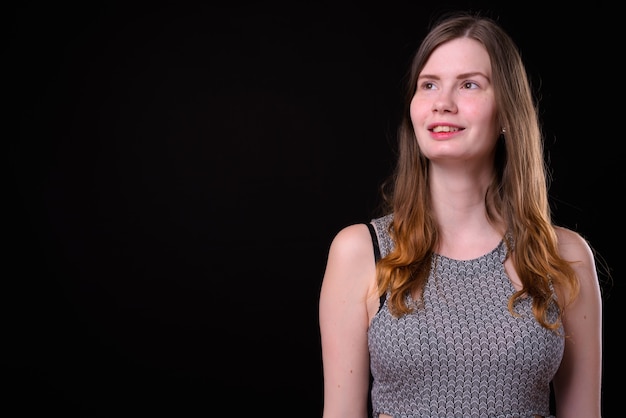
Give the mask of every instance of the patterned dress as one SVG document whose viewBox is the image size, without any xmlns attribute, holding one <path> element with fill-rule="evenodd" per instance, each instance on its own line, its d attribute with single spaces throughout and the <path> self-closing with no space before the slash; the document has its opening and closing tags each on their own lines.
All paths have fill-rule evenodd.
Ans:
<svg viewBox="0 0 626 418">
<path fill-rule="evenodd" d="M 392 316 L 385 301 L 371 323 L 368 333 L 371 371 L 373 378 L 371 397 L 374 417 L 383 412 L 396 418 L 470 417 L 491 418 L 531 417 L 535 415 L 550 417 L 550 383 L 560 364 L 564 348 L 563 329 L 557 334 L 541 327 L 532 314 L 530 297 L 515 304 L 519 317 L 512 316 L 507 307 L 508 299 L 515 290 L 504 269 L 506 246 L 503 241 L 487 254 L 471 260 L 457 260 L 438 255 L 434 259 L 430 275 L 424 290 L 424 305 L 399 319 Z M 388 232 L 391 215 L 372 220 L 382 258 L 394 248 Z M 557 312 L 554 302 L 549 312 L 551 320 Z"/>
</svg>

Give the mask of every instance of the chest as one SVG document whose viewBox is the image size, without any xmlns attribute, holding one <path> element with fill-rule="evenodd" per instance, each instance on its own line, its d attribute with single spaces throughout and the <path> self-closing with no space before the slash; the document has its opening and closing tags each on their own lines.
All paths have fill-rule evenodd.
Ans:
<svg viewBox="0 0 626 418">
<path fill-rule="evenodd" d="M 540 370 L 548 376 L 555 373 L 563 353 L 563 337 L 541 327 L 534 318 L 530 298 L 519 300 L 515 306 L 515 316 L 508 309 L 508 300 L 515 290 L 504 269 L 502 262 L 496 257 L 484 257 L 477 260 L 466 262 L 444 259 L 434 266 L 424 291 L 423 306 L 400 318 L 393 317 L 385 304 L 372 320 L 368 334 L 371 362 L 374 371 L 399 375 L 414 374 L 421 375 L 425 372 L 455 370 L 461 373 L 495 373 L 499 370 L 516 370 L 520 373 L 535 373 Z M 556 316 L 556 305 L 548 313 Z"/>
</svg>

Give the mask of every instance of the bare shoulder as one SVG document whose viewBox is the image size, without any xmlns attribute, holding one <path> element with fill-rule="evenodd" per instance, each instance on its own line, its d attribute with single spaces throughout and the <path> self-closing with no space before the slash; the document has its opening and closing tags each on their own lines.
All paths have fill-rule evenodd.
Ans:
<svg viewBox="0 0 626 418">
<path fill-rule="evenodd" d="M 375 284 L 375 261 L 372 240 L 368 228 L 365 224 L 355 224 L 342 228 L 335 236 L 330 246 L 323 282 L 322 293 L 325 297 L 329 293 L 327 290 L 333 289 L 332 292 L 335 296 L 342 295 L 347 299 L 365 300 L 370 294 Z"/>
<path fill-rule="evenodd" d="M 372 240 L 368 229 L 365 224 L 354 224 L 343 228 L 337 233 L 332 242 L 330 251 L 339 257 L 348 259 L 355 258 L 366 257 L 373 254 Z"/>
<path fill-rule="evenodd" d="M 563 227 L 559 227 L 554 229 L 557 232 L 559 253 L 565 260 L 569 261 L 577 276 L 579 281 L 581 293 L 581 301 L 588 301 L 593 300 L 597 307 L 600 295 L 599 281 L 596 268 L 595 257 L 589 242 L 577 232 Z"/>
<path fill-rule="evenodd" d="M 557 235 L 559 251 L 562 257 L 567 260 L 574 262 L 593 263 L 594 258 L 592 250 L 587 240 L 578 233 L 570 229 L 563 227 L 555 227 L 555 231 Z"/>
</svg>

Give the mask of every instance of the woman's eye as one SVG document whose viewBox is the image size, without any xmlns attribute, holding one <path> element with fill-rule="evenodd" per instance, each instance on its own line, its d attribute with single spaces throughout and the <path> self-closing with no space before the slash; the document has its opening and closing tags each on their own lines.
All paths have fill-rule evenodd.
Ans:
<svg viewBox="0 0 626 418">
<path fill-rule="evenodd" d="M 478 86 L 477 84 L 473 82 L 468 81 L 463 83 L 463 88 L 467 89 L 471 89 L 478 88 Z"/>
</svg>

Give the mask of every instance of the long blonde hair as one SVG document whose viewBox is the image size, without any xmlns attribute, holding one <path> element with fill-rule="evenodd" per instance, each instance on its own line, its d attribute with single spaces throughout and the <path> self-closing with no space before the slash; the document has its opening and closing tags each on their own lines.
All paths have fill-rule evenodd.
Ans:
<svg viewBox="0 0 626 418">
<path fill-rule="evenodd" d="M 393 212 L 393 221 L 389 229 L 395 245 L 394 250 L 377 263 L 378 288 L 381 295 L 390 291 L 389 304 L 396 317 L 412 311 L 405 301 L 405 296 L 416 291 L 422 292 L 429 275 L 431 263 L 438 240 L 438 227 L 432 213 L 428 182 L 428 161 L 419 149 L 409 113 L 410 103 L 416 90 L 416 80 L 433 50 L 445 42 L 462 37 L 474 39 L 484 45 L 491 59 L 492 73 L 499 123 L 507 132 L 499 138 L 494 161 L 496 176 L 486 192 L 487 216 L 492 223 L 501 218 L 505 225 L 509 239 L 505 240 L 523 287 L 509 299 L 509 310 L 514 314 L 514 301 L 525 294 L 532 297 L 533 314 L 541 325 L 554 331 L 559 328 L 563 308 L 561 304 L 558 317 L 554 322 L 548 319 L 547 310 L 557 288 L 567 291 L 571 299 L 575 298 L 579 290 L 577 277 L 569 262 L 560 257 L 548 199 L 548 175 L 543 153 L 543 140 L 536 105 L 528 76 L 517 47 L 513 40 L 493 19 L 476 14 L 462 13 L 439 21 L 426 36 L 413 58 L 408 74 L 404 107 L 398 133 L 398 156 L 394 172 L 389 180 L 387 193 L 383 193 L 388 212 Z"/>
</svg>

